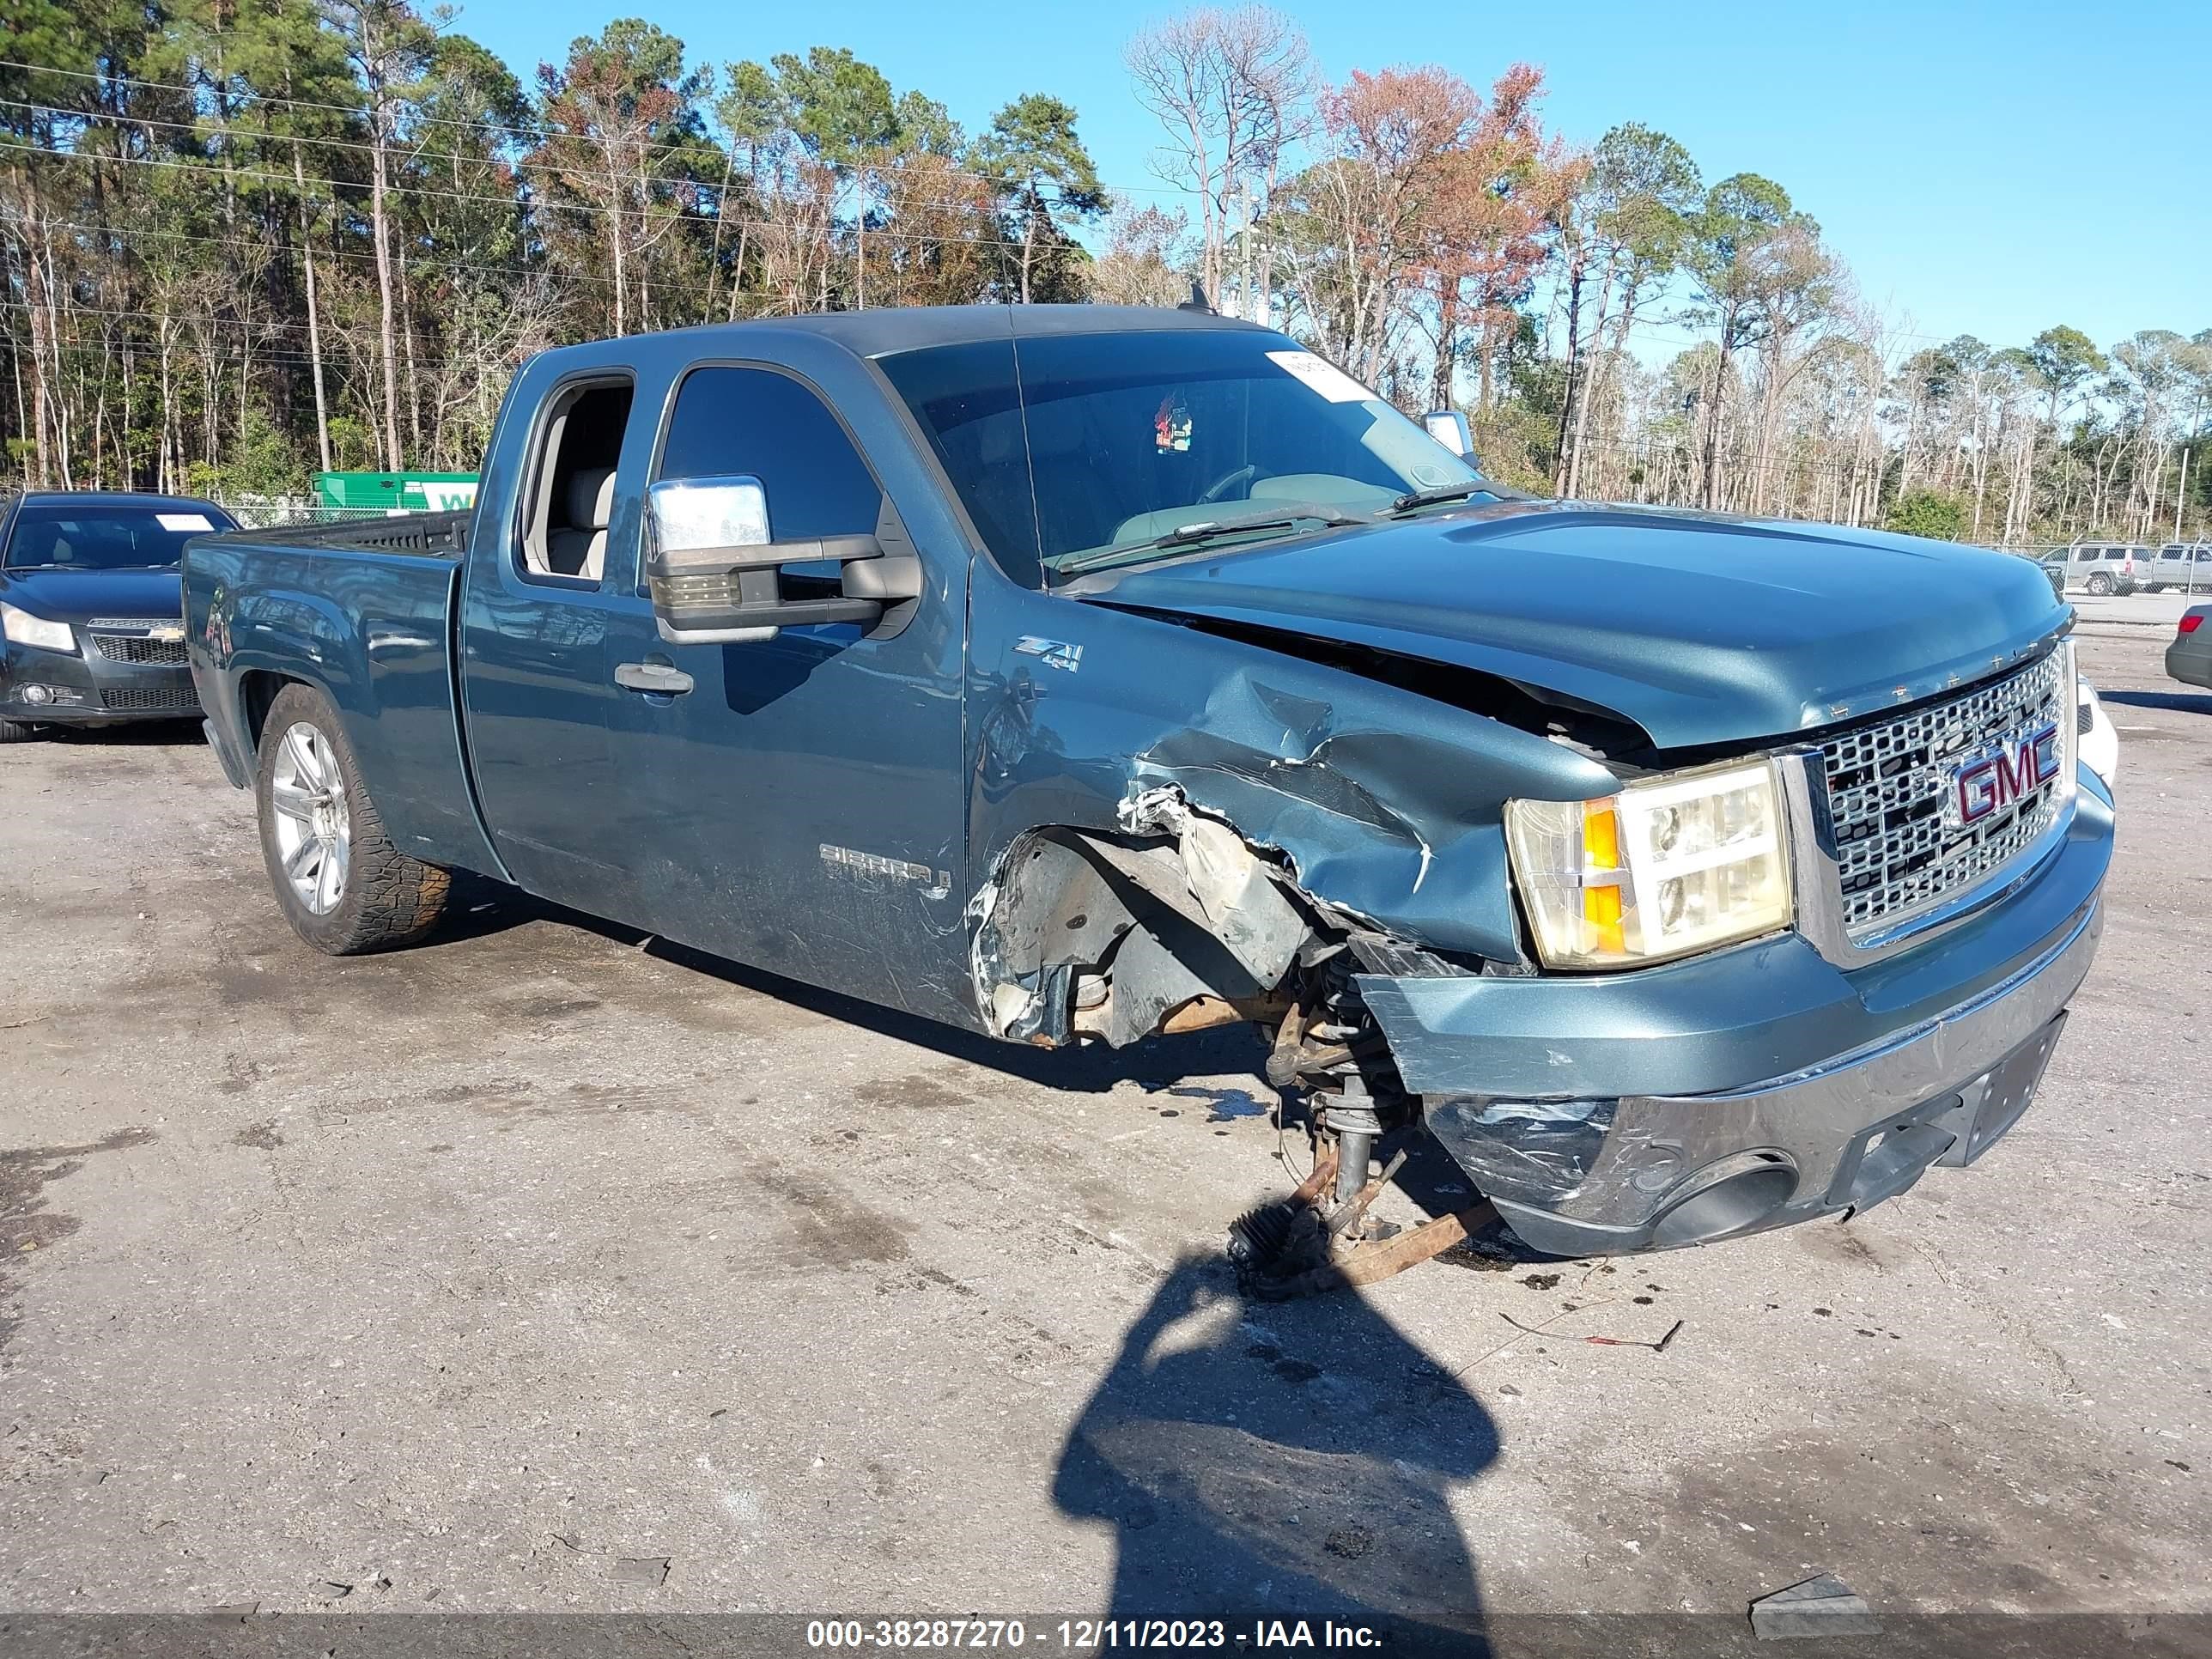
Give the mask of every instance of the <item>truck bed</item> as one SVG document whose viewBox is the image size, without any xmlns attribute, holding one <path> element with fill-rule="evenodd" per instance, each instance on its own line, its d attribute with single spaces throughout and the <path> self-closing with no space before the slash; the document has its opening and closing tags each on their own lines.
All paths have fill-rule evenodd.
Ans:
<svg viewBox="0 0 2212 1659">
<path fill-rule="evenodd" d="M 335 704 L 394 845 L 426 860 L 476 869 L 497 868 L 477 818 L 458 720 L 453 623 L 469 514 L 447 513 L 202 537 L 187 544 L 182 568 L 188 644 L 213 745 L 234 782 L 251 780 L 262 715 L 286 680 L 313 684 Z"/>
<path fill-rule="evenodd" d="M 473 509 L 458 510 L 324 522 L 235 533 L 260 546 L 353 551 L 409 553 L 455 560 L 465 550 Z"/>
</svg>

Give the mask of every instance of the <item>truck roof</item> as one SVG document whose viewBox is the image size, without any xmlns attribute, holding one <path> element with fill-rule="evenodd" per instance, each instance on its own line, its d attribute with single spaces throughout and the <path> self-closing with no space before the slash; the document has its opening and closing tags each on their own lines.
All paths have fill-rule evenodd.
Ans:
<svg viewBox="0 0 2212 1659">
<path fill-rule="evenodd" d="M 832 340 L 863 358 L 915 349 L 1003 338 L 1171 330 L 1235 330 L 1270 333 L 1260 325 L 1206 313 L 1167 307 L 1091 304 L 981 305 L 890 307 L 698 325 L 629 338 L 632 340 L 682 340 L 693 349 L 708 349 L 722 339 L 742 349 L 742 342 L 772 331 L 811 333 Z M 583 348 L 555 348 L 555 354 Z"/>
</svg>

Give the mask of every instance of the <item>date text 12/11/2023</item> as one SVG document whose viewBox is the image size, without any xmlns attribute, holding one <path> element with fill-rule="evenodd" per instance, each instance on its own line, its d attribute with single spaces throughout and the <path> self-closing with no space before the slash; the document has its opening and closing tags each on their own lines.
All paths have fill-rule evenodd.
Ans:
<svg viewBox="0 0 2212 1659">
<path fill-rule="evenodd" d="M 830 1650 L 872 1648 L 914 1650 L 1054 1647 L 1062 1651 L 1090 1653 L 1115 1650 L 1224 1649 L 1250 1650 L 1312 1649 L 1373 1650 L 1385 1645 L 1382 1634 L 1365 1626 L 1291 1619 L 1255 1620 L 1247 1628 L 1234 1628 L 1222 1620 L 1077 1619 L 1045 1622 L 1033 1633 L 1022 1620 L 961 1619 L 810 1620 L 805 1632 L 808 1647 Z"/>
</svg>

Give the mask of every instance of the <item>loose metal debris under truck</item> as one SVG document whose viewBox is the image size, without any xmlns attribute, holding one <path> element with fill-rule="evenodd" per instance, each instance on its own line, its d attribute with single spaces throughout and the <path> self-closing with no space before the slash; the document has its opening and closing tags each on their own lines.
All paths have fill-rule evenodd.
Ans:
<svg viewBox="0 0 2212 1659">
<path fill-rule="evenodd" d="M 1291 339 L 1192 311 L 1030 307 L 866 312 L 634 337 L 546 352 L 523 368 L 498 420 L 474 513 L 196 540 L 184 567 L 193 669 L 230 780 L 254 791 L 277 902 L 309 944 L 340 954 L 407 943 L 433 926 L 456 869 L 803 981 L 1018 1042 L 1054 1047 L 1250 1019 L 1273 1034 L 1270 1079 L 1305 1099 L 1335 1176 L 1310 1193 L 1322 1218 L 1357 1214 L 1378 1138 L 1425 1125 L 1528 1245 L 1564 1254 L 1677 1247 L 1866 1206 L 1987 1150 L 2027 1107 L 2095 948 L 2114 818 L 2110 786 L 2078 763 L 2072 613 L 2025 560 L 1876 532 L 1520 499 Z"/>
</svg>

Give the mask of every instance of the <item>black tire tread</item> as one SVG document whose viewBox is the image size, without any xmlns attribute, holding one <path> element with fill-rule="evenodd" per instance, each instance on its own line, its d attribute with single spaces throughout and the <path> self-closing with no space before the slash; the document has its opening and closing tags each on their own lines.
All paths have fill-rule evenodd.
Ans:
<svg viewBox="0 0 2212 1659">
<path fill-rule="evenodd" d="M 30 741 L 37 736 L 36 728 L 29 724 L 0 718 L 0 744 Z"/>
<path fill-rule="evenodd" d="M 264 721 L 257 766 L 256 796 L 265 863 L 280 904 L 295 930 L 305 941 L 329 956 L 349 956 L 404 948 L 425 937 L 441 919 L 452 888 L 452 871 L 408 855 L 392 842 L 364 782 L 342 723 L 322 693 L 295 684 L 277 694 Z M 351 846 L 345 894 L 327 915 L 314 916 L 297 902 L 275 852 L 267 796 L 276 745 L 289 726 L 304 720 L 313 723 L 331 739 L 346 780 Z"/>
</svg>

